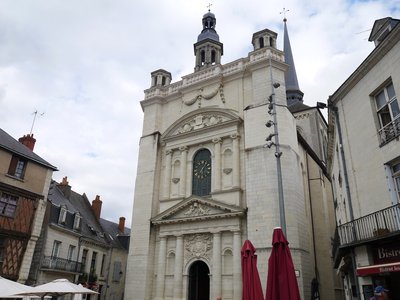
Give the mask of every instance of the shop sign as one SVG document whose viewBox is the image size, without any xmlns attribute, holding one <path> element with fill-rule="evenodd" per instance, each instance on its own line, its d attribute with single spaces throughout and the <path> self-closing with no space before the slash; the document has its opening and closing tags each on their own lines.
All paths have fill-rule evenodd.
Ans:
<svg viewBox="0 0 400 300">
<path fill-rule="evenodd" d="M 364 276 L 382 273 L 396 272 L 400 272 L 400 263 L 394 263 L 396 264 L 376 265 L 361 267 L 357 268 L 357 275 L 360 276 Z"/>
<path fill-rule="evenodd" d="M 396 262 L 400 262 L 400 244 L 389 244 L 385 245 L 375 246 L 372 250 L 375 265 L 376 264 L 383 264 Z"/>
</svg>

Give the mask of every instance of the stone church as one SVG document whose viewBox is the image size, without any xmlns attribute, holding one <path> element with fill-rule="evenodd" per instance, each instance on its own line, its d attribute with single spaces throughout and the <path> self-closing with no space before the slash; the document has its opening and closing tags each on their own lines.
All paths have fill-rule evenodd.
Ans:
<svg viewBox="0 0 400 300">
<path fill-rule="evenodd" d="M 299 89 L 285 19 L 284 28 L 285 52 L 277 49 L 277 33 L 267 29 L 254 33 L 251 39 L 254 49 L 245 57 L 222 65 L 223 45 L 216 30 L 216 16 L 209 11 L 202 18 L 203 28 L 194 45 L 195 64 L 193 72 L 172 83 L 171 72 L 161 69 L 151 72 L 151 87 L 145 91 L 145 98 L 140 103 L 144 113 L 143 130 L 140 145 L 134 202 L 130 253 L 128 260 L 125 299 L 149 300 L 154 299 L 236 299 L 242 299 L 241 247 L 248 238 L 258 250 L 258 268 L 265 293 L 267 262 L 270 255 L 273 227 L 285 225 L 302 299 L 310 298 L 312 291 L 312 280 L 319 282 L 321 299 L 335 299 L 335 284 L 330 252 L 335 225 L 330 182 L 327 176 L 325 162 L 326 123 L 319 109 L 303 104 L 303 94 Z M 283 188 L 281 194 L 278 183 L 280 178 Z M 281 169 L 277 173 L 277 159 Z"/>
</svg>

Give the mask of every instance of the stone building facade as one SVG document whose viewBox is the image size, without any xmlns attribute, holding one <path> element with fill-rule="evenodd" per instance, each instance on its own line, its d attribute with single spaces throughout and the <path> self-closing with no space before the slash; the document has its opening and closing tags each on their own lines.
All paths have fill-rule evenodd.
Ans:
<svg viewBox="0 0 400 300">
<path fill-rule="evenodd" d="M 330 185 L 326 175 L 321 143 L 316 150 L 309 146 L 305 138 L 300 140 L 297 122 L 303 120 L 305 125 L 317 109 L 302 105 L 302 92 L 291 89 L 291 103 L 313 112 L 308 114 L 297 109 L 298 120 L 288 105 L 285 76 L 293 67 L 286 63 L 285 53 L 276 48 L 277 33 L 266 29 L 254 33 L 251 41 L 254 48 L 247 56 L 226 64 L 220 64 L 223 46 L 215 29 L 216 17 L 209 12 L 203 16 L 203 29 L 194 45 L 195 59 L 195 71 L 173 84 L 170 72 L 161 69 L 151 73 L 151 87 L 145 91 L 145 99 L 140 102 L 144 113 L 143 131 L 140 144 L 133 213 L 132 230 L 125 291 L 125 299 L 242 299 L 241 257 L 240 252 L 244 240 L 249 239 L 257 248 L 259 272 L 265 289 L 268 258 L 270 254 L 273 228 L 282 224 L 279 203 L 277 157 L 281 160 L 286 229 L 295 265 L 300 290 L 305 299 L 310 297 L 312 280 L 316 277 L 324 278 L 325 299 L 334 299 L 334 277 L 330 259 L 318 261 L 316 251 L 329 251 L 334 231 Z M 273 145 L 274 127 L 279 123 L 279 153 Z M 318 249 L 314 238 L 318 233 L 323 236 Z M 274 114 L 276 118 L 272 127 L 264 125 Z M 322 134 L 326 134 L 326 123 L 321 121 Z M 319 179 L 311 183 L 310 178 L 317 174 Z M 315 121 L 311 126 L 313 131 L 317 125 Z"/>
</svg>

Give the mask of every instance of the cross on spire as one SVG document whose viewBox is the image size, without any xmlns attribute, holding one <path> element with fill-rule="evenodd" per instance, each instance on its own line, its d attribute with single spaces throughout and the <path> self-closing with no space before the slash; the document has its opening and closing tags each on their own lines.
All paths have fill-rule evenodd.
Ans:
<svg viewBox="0 0 400 300">
<path fill-rule="evenodd" d="M 289 12 L 289 10 L 288 10 L 284 8 L 283 7 L 283 11 L 279 13 L 282 14 L 283 14 L 284 18 L 283 21 L 286 22 L 287 21 L 286 16 L 286 12 Z"/>
<path fill-rule="evenodd" d="M 209 13 L 212 5 L 210 2 L 207 6 Z"/>
</svg>

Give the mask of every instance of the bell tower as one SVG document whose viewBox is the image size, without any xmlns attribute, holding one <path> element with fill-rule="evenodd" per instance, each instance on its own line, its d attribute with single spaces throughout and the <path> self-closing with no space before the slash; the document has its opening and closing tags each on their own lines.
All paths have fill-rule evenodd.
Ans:
<svg viewBox="0 0 400 300">
<path fill-rule="evenodd" d="M 195 66 L 195 72 L 211 66 L 221 63 L 221 57 L 223 54 L 223 44 L 219 41 L 219 37 L 215 29 L 216 23 L 216 19 L 214 14 L 209 11 L 203 17 L 202 22 L 203 28 L 197 39 L 197 43 L 194 44 L 194 53 L 196 57 Z"/>
</svg>

